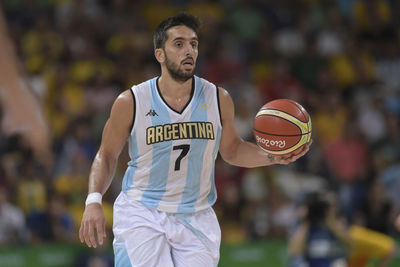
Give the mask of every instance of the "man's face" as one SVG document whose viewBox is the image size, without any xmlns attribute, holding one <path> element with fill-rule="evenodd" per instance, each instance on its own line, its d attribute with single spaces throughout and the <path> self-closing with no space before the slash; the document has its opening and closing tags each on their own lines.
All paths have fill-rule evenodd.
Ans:
<svg viewBox="0 0 400 267">
<path fill-rule="evenodd" d="M 186 81 L 193 77 L 195 69 L 198 52 L 198 38 L 195 32 L 191 29 L 185 26 L 176 26 L 171 28 L 167 30 L 168 38 L 163 49 L 165 54 L 165 65 L 168 71 L 172 78 L 178 81 Z"/>
</svg>

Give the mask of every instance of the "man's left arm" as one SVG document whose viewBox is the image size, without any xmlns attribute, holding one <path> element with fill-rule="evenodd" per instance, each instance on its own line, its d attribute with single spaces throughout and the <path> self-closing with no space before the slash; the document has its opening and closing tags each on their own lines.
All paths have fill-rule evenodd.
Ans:
<svg viewBox="0 0 400 267">
<path fill-rule="evenodd" d="M 248 168 L 255 167 L 266 166 L 274 164 L 287 164 L 295 161 L 307 153 L 311 144 L 311 141 L 303 147 L 303 150 L 299 153 L 290 157 L 272 155 L 265 152 L 255 144 L 250 142 L 245 141 L 239 136 L 234 123 L 234 105 L 231 97 L 225 89 L 219 87 L 219 91 L 221 114 L 223 127 L 222 128 L 222 133 L 219 151 L 223 159 L 229 164 Z"/>
</svg>

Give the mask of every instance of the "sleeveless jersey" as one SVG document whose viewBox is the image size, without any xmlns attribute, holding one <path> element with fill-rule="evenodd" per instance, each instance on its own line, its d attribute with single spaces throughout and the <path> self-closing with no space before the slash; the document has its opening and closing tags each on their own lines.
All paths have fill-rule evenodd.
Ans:
<svg viewBox="0 0 400 267">
<path fill-rule="evenodd" d="M 131 88 L 134 98 L 135 105 L 133 126 L 128 140 L 130 160 L 122 183 L 122 191 L 133 199 L 140 201 L 148 207 L 169 213 L 191 213 L 205 209 L 213 205 L 216 200 L 216 192 L 214 180 L 214 165 L 218 151 L 222 128 L 217 87 L 204 79 L 194 76 L 192 80 L 192 93 L 191 98 L 185 108 L 180 112 L 173 110 L 164 100 L 158 88 L 158 78 L 154 78 Z"/>
<path fill-rule="evenodd" d="M 346 255 L 344 245 L 340 241 L 327 226 L 312 226 L 311 224 L 309 231 L 307 239 L 306 251 L 305 256 L 306 261 L 309 267 L 321 267 L 344 266 L 348 266 L 342 264 L 346 260 Z"/>
</svg>

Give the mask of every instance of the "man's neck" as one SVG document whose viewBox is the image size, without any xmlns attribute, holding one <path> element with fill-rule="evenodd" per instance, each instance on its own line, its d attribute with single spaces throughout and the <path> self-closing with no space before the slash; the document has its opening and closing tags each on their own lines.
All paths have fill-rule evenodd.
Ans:
<svg viewBox="0 0 400 267">
<path fill-rule="evenodd" d="M 158 84 L 160 92 L 163 96 L 164 97 L 180 99 L 191 94 L 192 86 L 192 80 L 194 77 L 190 78 L 186 81 L 184 82 L 178 81 L 174 79 L 169 75 L 168 75 L 162 74 L 158 80 Z"/>
</svg>

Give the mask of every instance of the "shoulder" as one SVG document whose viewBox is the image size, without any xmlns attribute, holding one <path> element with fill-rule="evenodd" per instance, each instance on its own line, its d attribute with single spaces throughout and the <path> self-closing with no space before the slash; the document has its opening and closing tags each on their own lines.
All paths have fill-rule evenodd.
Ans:
<svg viewBox="0 0 400 267">
<path fill-rule="evenodd" d="M 232 98 L 227 90 L 221 87 L 217 87 L 218 91 L 218 95 L 221 107 L 221 109 L 228 108 L 232 106 L 233 108 L 233 102 Z"/>
<path fill-rule="evenodd" d="M 195 76 L 194 77 L 194 81 L 196 84 L 196 86 L 199 86 L 206 91 L 211 92 L 215 92 L 218 88 L 218 86 L 212 82 L 209 81 L 201 77 Z"/>
<path fill-rule="evenodd" d="M 220 98 L 220 100 L 232 100 L 232 99 L 228 91 L 222 87 L 217 87 L 219 96 Z"/>
<path fill-rule="evenodd" d="M 223 99 L 229 99 L 230 97 L 229 93 L 223 88 L 219 86 L 218 86 L 212 82 L 209 81 L 205 79 L 200 77 L 194 76 L 197 79 L 202 83 L 203 87 L 210 87 L 216 89 L 217 93 L 218 96 L 220 101 Z"/>
<path fill-rule="evenodd" d="M 133 100 L 134 96 L 133 97 L 132 90 L 130 89 L 128 89 L 119 94 L 114 103 L 115 104 L 122 106 L 130 106 L 133 104 Z"/>
<path fill-rule="evenodd" d="M 129 89 L 128 89 L 119 94 L 117 98 L 115 100 L 111 110 L 111 116 L 118 114 L 117 116 L 122 116 L 126 115 L 130 116 L 133 114 L 134 106 L 134 97 L 131 90 Z"/>
<path fill-rule="evenodd" d="M 146 87 L 147 89 L 151 87 L 151 84 L 152 82 L 155 83 L 158 77 L 155 77 L 145 81 L 138 84 L 133 85 L 129 90 L 134 93 L 136 93 L 145 90 Z"/>
<path fill-rule="evenodd" d="M 221 121 L 224 126 L 227 122 L 232 121 L 233 121 L 234 113 L 234 104 L 232 98 L 229 93 L 228 91 L 221 87 L 217 87 L 218 97 L 219 106 L 220 106 Z"/>
<path fill-rule="evenodd" d="M 123 131 L 129 132 L 132 127 L 134 119 L 134 99 L 133 95 L 130 90 L 126 90 L 119 94 L 119 95 L 115 100 L 112 106 L 109 118 L 108 123 L 113 130 L 118 130 L 119 129 Z"/>
<path fill-rule="evenodd" d="M 203 87 L 212 88 L 216 91 L 217 99 L 219 104 L 221 116 L 223 121 L 225 117 L 226 119 L 226 115 L 232 113 L 234 108 L 234 106 L 232 98 L 227 90 L 222 87 L 218 86 L 211 82 L 203 78 L 202 78 L 195 76 L 198 80 L 199 79 L 203 86 Z"/>
</svg>

